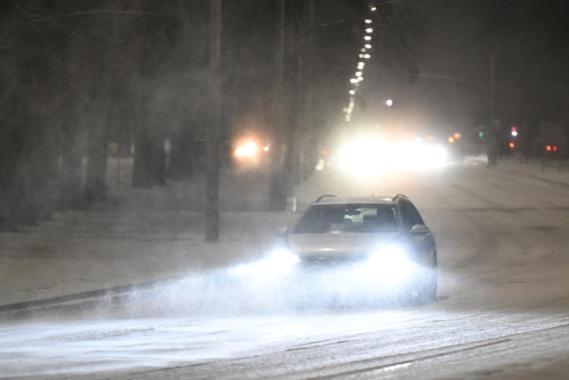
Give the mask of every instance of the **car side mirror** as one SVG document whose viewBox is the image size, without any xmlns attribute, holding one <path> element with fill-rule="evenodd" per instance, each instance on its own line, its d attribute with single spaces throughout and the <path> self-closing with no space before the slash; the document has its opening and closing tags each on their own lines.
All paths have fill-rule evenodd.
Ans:
<svg viewBox="0 0 569 380">
<path fill-rule="evenodd" d="M 289 227 L 287 226 L 283 226 L 285 227 L 280 227 L 277 231 L 277 236 L 282 237 L 286 237 L 289 233 Z"/>
<path fill-rule="evenodd" d="M 410 233 L 412 235 L 424 235 L 430 232 L 427 226 L 422 224 L 417 224 L 419 225 L 415 225 L 411 228 Z"/>
</svg>

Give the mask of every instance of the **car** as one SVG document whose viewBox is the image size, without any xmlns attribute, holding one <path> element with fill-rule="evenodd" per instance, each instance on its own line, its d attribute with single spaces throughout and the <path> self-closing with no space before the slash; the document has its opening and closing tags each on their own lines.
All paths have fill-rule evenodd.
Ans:
<svg viewBox="0 0 569 380">
<path fill-rule="evenodd" d="M 410 199 L 401 193 L 388 197 L 380 197 L 342 198 L 331 195 L 323 195 L 310 205 L 292 228 L 282 231 L 284 245 L 280 252 L 280 266 L 293 265 L 297 272 L 318 272 L 340 268 L 360 271 L 353 281 L 360 281 L 366 277 L 384 291 L 402 296 L 419 303 L 435 302 L 437 298 L 438 280 L 438 270 L 437 247 L 433 234 Z"/>
</svg>

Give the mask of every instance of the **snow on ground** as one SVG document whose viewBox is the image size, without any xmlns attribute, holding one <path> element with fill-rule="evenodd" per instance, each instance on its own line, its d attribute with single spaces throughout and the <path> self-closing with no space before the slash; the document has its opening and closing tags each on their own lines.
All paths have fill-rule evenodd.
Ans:
<svg viewBox="0 0 569 380">
<path fill-rule="evenodd" d="M 538 178 L 555 183 L 559 183 L 569 185 L 569 161 L 566 159 L 557 159 L 552 157 L 540 158 L 535 158 L 525 159 L 519 155 L 515 154 L 511 156 L 507 156 L 497 162 L 496 166 L 492 168 L 493 170 L 504 171 Z M 464 162 L 469 165 L 487 165 L 487 155 L 480 155 L 478 156 L 467 156 Z"/>
<path fill-rule="evenodd" d="M 250 175 L 241 183 L 228 175 L 224 179 L 222 197 L 221 242 L 214 245 L 205 243 L 203 237 L 202 191 L 203 181 L 171 183 L 164 189 L 135 190 L 112 194 L 113 200 L 88 211 L 68 211 L 55 214 L 53 218 L 34 227 L 25 227 L 15 233 L 0 233 L 0 280 L 2 287 L 0 294 L 0 305 L 40 299 L 134 283 L 166 279 L 207 268 L 214 268 L 230 262 L 263 255 L 279 227 L 287 224 L 294 215 L 287 213 L 271 213 L 266 211 L 267 194 L 266 177 Z"/>
<path fill-rule="evenodd" d="M 178 278 L 151 291 L 134 294 L 124 303 L 86 312 L 81 318 L 73 316 L 5 324 L 0 330 L 0 377 L 19 376 L 92 379 L 97 378 L 306 378 L 317 377 L 410 378 L 517 377 L 531 373 L 560 374 L 561 362 L 569 357 L 569 278 L 566 274 L 569 267 L 569 191 L 567 187 L 510 172 L 479 167 L 454 167 L 434 173 L 389 175 L 369 182 L 322 172 L 297 189 L 302 205 L 324 192 L 345 195 L 407 193 L 416 204 L 435 233 L 439 249 L 441 292 L 438 304 L 415 308 L 358 308 L 351 305 L 306 310 L 284 307 L 278 296 L 300 294 L 311 285 L 301 282 L 280 288 L 246 279 L 241 283 L 230 281 L 222 260 L 233 262 L 234 255 L 222 256 L 211 271 L 205 268 L 186 277 L 186 266 L 178 270 Z M 154 244 L 167 248 L 168 232 L 192 222 L 167 224 L 171 218 L 158 202 L 136 218 L 128 217 L 117 241 L 143 240 L 158 229 L 160 238 Z M 256 243 L 271 229 L 288 217 L 277 217 L 269 227 L 261 213 L 251 215 L 259 224 L 242 219 L 244 212 L 224 214 L 227 222 L 234 214 L 239 223 L 227 224 L 226 234 Z M 112 227 L 101 236 L 107 236 L 121 229 Z M 164 230 L 149 221 L 156 217 Z M 152 246 L 140 243 L 142 250 Z"/>
</svg>

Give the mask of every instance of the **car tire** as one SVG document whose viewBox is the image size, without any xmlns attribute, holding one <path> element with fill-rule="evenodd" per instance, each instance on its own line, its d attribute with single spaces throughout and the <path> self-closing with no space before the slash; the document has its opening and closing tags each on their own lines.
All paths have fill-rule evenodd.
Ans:
<svg viewBox="0 0 569 380">
<path fill-rule="evenodd" d="M 437 301 L 438 287 L 438 265 L 437 252 L 435 251 L 433 255 L 433 259 L 430 267 L 428 273 L 425 274 L 424 279 L 424 283 L 423 288 L 421 293 L 422 303 L 425 304 L 434 303 Z"/>
</svg>

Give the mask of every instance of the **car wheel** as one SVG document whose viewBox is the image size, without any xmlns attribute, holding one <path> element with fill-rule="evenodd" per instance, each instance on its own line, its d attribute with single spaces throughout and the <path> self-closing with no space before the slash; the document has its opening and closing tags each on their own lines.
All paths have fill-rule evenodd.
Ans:
<svg viewBox="0 0 569 380">
<path fill-rule="evenodd" d="M 438 253 L 434 252 L 432 262 L 430 268 L 424 276 L 423 288 L 421 292 L 422 303 L 426 304 L 430 303 L 434 303 L 437 301 L 438 285 L 438 265 L 437 254 Z"/>
</svg>

